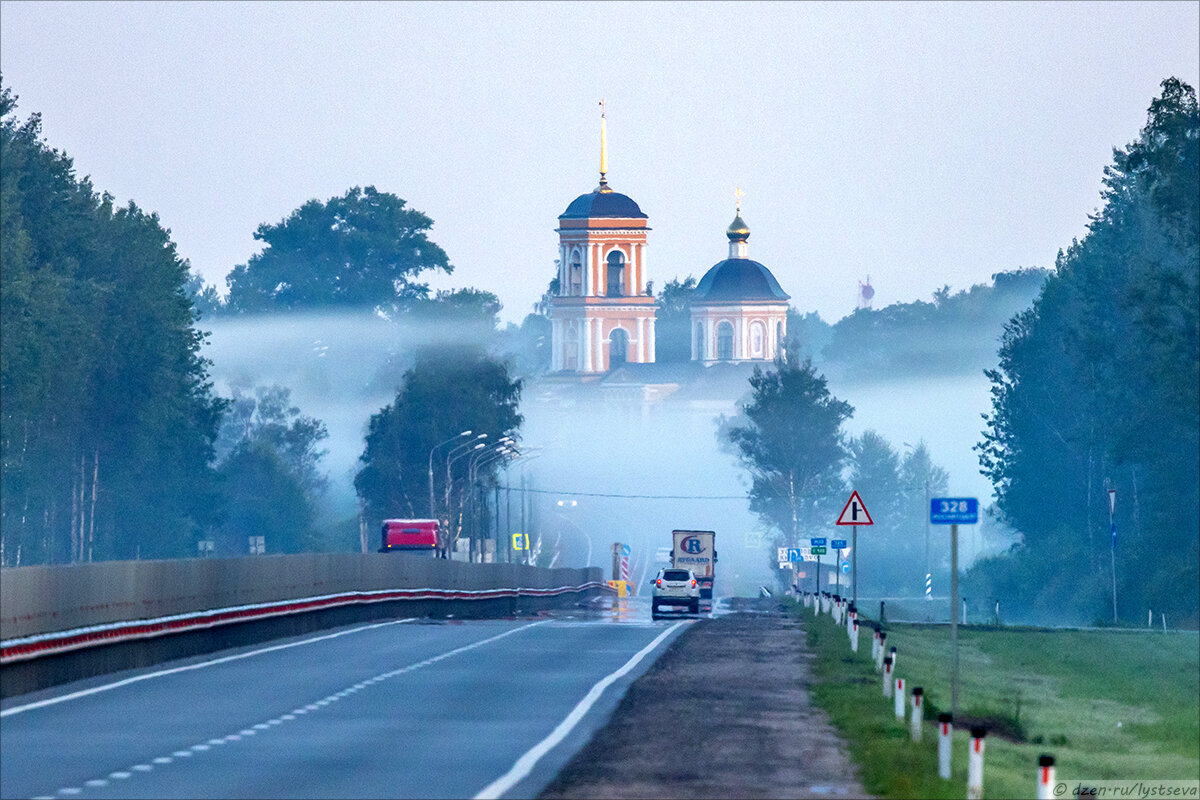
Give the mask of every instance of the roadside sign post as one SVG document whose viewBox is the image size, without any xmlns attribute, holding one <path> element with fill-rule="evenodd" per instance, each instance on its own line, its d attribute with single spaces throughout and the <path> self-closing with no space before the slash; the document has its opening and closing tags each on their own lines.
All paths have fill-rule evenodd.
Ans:
<svg viewBox="0 0 1200 800">
<path fill-rule="evenodd" d="M 1117 603 L 1117 584 L 1115 570 L 1115 560 L 1116 528 L 1114 519 L 1116 496 L 1116 488 L 1109 488 L 1108 492 L 1110 527 L 1111 539 L 1110 556 L 1112 580 L 1113 622 L 1116 624 L 1118 620 Z"/>
<path fill-rule="evenodd" d="M 857 580 L 858 576 L 857 565 L 857 533 L 859 525 L 873 525 L 873 521 L 856 490 L 853 490 L 851 495 L 835 524 L 853 526 L 852 547 L 851 546 L 853 563 L 852 570 L 853 602 L 857 607 Z"/>
<path fill-rule="evenodd" d="M 837 550 L 837 559 L 835 565 L 837 573 L 836 593 L 840 596 L 841 587 L 840 584 L 840 578 L 843 566 L 842 559 L 842 553 L 847 544 L 846 540 L 842 539 L 832 539 L 829 545 Z"/>
<path fill-rule="evenodd" d="M 822 537 L 812 537 L 810 540 L 810 548 L 811 552 L 816 558 L 816 590 L 819 597 L 821 590 L 820 578 L 821 568 L 821 561 L 820 556 L 826 554 L 827 550 L 826 545 L 826 538 Z"/>
<path fill-rule="evenodd" d="M 958 594 L 959 586 L 958 563 L 958 523 L 976 524 L 978 520 L 978 502 L 976 498 L 931 498 L 929 522 L 933 524 L 949 524 L 951 529 L 951 587 L 950 610 L 951 654 L 951 716 L 957 716 L 959 685 L 958 617 Z"/>
</svg>

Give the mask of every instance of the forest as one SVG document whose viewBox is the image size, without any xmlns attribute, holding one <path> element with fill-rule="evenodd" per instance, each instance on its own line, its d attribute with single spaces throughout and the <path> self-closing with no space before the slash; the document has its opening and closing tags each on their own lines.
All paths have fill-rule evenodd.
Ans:
<svg viewBox="0 0 1200 800">
<path fill-rule="evenodd" d="M 968 588 L 978 596 L 1024 598 L 1029 613 L 1092 622 L 1144 624 L 1149 611 L 1195 627 L 1200 589 L 1200 530 L 1197 519 L 1200 455 L 1200 349 L 1200 120 L 1194 88 L 1170 78 L 1150 106 L 1145 126 L 1135 141 L 1115 151 L 1102 179 L 1103 205 L 1091 218 L 1087 235 L 1059 252 L 1054 271 L 1031 306 L 1005 324 L 997 368 L 988 371 L 993 402 L 978 449 L 982 470 L 995 483 L 1000 514 L 1023 534 L 1013 551 L 978 565 L 969 576 Z"/>
</svg>

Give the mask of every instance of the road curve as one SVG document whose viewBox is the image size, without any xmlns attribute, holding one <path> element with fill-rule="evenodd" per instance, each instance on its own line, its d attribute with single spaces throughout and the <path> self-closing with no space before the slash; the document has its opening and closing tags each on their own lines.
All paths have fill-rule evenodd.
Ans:
<svg viewBox="0 0 1200 800">
<path fill-rule="evenodd" d="M 444 622 L 400 620 L 356 626 L 120 673 L 9 699 L 0 708 L 0 794 L 4 797 L 213 797 L 533 797 L 606 720 L 624 692 L 687 623 L 653 622 L 638 607 L 633 615 L 559 615 L 539 619 Z"/>
</svg>

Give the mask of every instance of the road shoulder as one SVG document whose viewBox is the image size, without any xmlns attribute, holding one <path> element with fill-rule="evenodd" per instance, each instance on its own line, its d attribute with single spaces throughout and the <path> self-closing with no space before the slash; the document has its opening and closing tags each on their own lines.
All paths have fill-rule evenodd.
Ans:
<svg viewBox="0 0 1200 800">
<path fill-rule="evenodd" d="M 803 631 L 768 601 L 753 612 L 737 613 L 699 622 L 681 634 L 645 674 L 632 684 L 610 720 L 542 792 L 543 798 L 606 798 L 683 796 L 695 798 L 768 797 L 866 797 L 848 756 L 824 712 L 811 704 L 808 691 L 810 654 L 805 649 Z"/>
</svg>

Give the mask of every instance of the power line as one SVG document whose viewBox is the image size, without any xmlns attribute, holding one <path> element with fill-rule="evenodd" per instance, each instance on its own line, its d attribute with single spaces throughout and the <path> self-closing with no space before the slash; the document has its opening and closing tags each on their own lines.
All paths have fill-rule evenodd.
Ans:
<svg viewBox="0 0 1200 800">
<path fill-rule="evenodd" d="M 622 499 L 675 500 L 699 500 L 746 501 L 750 499 L 747 495 L 661 495 L 602 493 L 556 490 L 537 489 L 529 487 L 513 487 L 501 484 L 498 489 L 521 492 L 522 491 L 539 494 L 565 496 Z M 806 499 L 817 499 L 840 498 L 843 494 L 824 493 L 819 495 L 808 495 Z M 923 489 L 923 485 L 916 487 L 899 487 L 908 490 Z M 775 495 L 781 498 L 786 495 Z"/>
<path fill-rule="evenodd" d="M 563 496 L 589 497 L 623 499 L 684 500 L 734 500 L 745 501 L 749 498 L 745 495 L 727 496 L 705 495 L 653 495 L 631 494 L 597 493 L 551 490 L 515 487 L 500 485 L 501 490 L 524 491 L 533 493 Z"/>
</svg>

